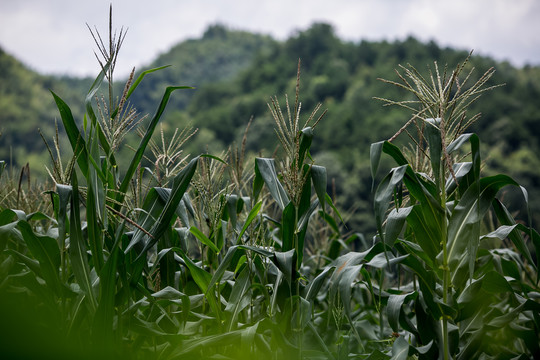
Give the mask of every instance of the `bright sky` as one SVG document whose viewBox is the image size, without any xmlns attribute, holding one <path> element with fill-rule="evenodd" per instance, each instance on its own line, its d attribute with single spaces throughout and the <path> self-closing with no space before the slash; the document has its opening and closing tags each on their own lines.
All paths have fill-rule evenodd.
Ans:
<svg viewBox="0 0 540 360">
<path fill-rule="evenodd" d="M 150 1 L 136 0 L 0 0 L 0 46 L 33 69 L 44 73 L 82 75 L 95 75 L 100 68 L 92 54 L 96 48 L 85 23 L 95 27 L 105 36 L 108 30 L 109 3 L 113 4 L 114 27 L 118 29 L 123 26 L 129 29 L 116 67 L 120 75 L 126 75 L 132 66 L 145 66 L 158 55 L 182 40 L 201 36 L 209 24 L 221 23 L 237 29 L 269 34 L 278 39 L 285 39 L 296 30 L 303 30 L 316 20 L 331 23 L 340 37 L 347 40 L 386 40 L 404 39 L 410 34 L 423 41 L 434 40 L 441 46 L 450 46 L 465 50 L 474 49 L 475 53 L 492 56 L 498 60 L 507 60 L 518 66 L 526 64 L 540 65 L 540 1 L 536 0 L 279 0 L 154 0 Z"/>
</svg>

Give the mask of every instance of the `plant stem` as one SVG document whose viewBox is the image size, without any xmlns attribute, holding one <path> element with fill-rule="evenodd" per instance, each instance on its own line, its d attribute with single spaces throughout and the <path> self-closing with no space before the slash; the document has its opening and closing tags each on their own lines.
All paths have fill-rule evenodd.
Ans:
<svg viewBox="0 0 540 360">
<path fill-rule="evenodd" d="M 442 233 L 443 261 L 443 303 L 446 305 L 448 301 L 449 281 L 449 270 L 448 261 L 447 244 L 448 236 L 447 231 L 448 229 L 446 215 L 446 197 L 445 180 L 446 158 L 443 154 L 439 174 L 439 182 L 441 197 L 441 204 L 443 213 L 442 220 L 442 228 L 441 235 Z M 445 360 L 449 360 L 449 348 L 448 325 L 448 319 L 443 309 L 442 337 L 443 335 L 443 352 L 444 350 L 443 359 Z M 441 121 L 441 127 L 443 126 L 442 119 Z"/>
</svg>

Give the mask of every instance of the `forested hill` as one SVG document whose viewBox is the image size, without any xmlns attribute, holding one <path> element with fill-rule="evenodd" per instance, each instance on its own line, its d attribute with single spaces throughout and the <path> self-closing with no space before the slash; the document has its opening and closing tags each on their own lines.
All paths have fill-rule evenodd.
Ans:
<svg viewBox="0 0 540 360">
<path fill-rule="evenodd" d="M 267 36 L 241 31 L 232 31 L 220 25 L 213 25 L 208 28 L 200 39 L 191 39 L 178 44 L 165 53 L 158 56 L 147 68 L 156 68 L 166 65 L 170 66 L 147 77 L 141 85 L 141 89 L 133 94 L 132 100 L 142 112 L 153 112 L 163 93 L 164 87 L 172 85 L 187 85 L 196 87 L 198 91 L 189 91 L 175 94 L 171 100 L 170 108 L 181 109 L 186 107 L 195 93 L 209 84 L 225 81 L 232 81 L 244 70 L 251 65 L 255 56 L 276 43 L 273 39 Z"/>
<path fill-rule="evenodd" d="M 248 150 L 271 156 L 276 144 L 273 127 L 267 106 L 271 96 L 276 95 L 284 103 L 284 93 L 294 96 L 297 62 L 301 58 L 302 68 L 300 96 L 304 115 L 308 115 L 319 101 L 329 113 L 316 129 L 313 148 L 315 161 L 328 167 L 330 175 L 336 179 L 338 202 L 343 209 L 357 208 L 354 222 L 361 229 L 369 229 L 371 225 L 369 147 L 372 142 L 390 138 L 410 117 L 408 112 L 396 107 L 383 107 L 383 103 L 373 97 L 401 100 L 408 94 L 377 79 L 398 80 L 394 69 L 410 63 L 427 78 L 435 60 L 441 66 L 448 64 L 450 70 L 467 57 L 468 51 L 440 47 L 435 42 L 423 43 L 410 37 L 402 41 L 388 42 L 345 42 L 336 36 L 331 26 L 324 24 L 314 24 L 307 30 L 295 33 L 285 41 L 277 41 L 265 36 L 231 30 L 219 25 L 211 26 L 202 38 L 185 41 L 158 57 L 148 68 L 171 64 L 169 68 L 148 75 L 133 95 L 132 100 L 141 113 L 153 113 L 166 85 L 191 85 L 198 89 L 174 93 L 164 121 L 168 130 L 191 124 L 199 129 L 199 134 L 187 146 L 191 153 L 224 150 L 231 142 L 239 140 L 251 116 L 254 118 L 247 141 Z M 470 129 L 480 134 L 488 171 L 496 170 L 512 175 L 529 189 L 531 201 L 535 214 L 540 213 L 540 182 L 540 103 L 540 67 L 515 68 L 509 64 L 473 55 L 468 66 L 476 68 L 469 80 L 471 84 L 492 66 L 497 70 L 489 84 L 506 84 L 488 92 L 471 108 L 471 112 L 481 112 L 483 117 Z M 23 164 L 41 142 L 37 127 L 52 129 L 57 116 L 48 88 L 52 89 L 80 114 L 82 98 L 74 99 L 73 94 L 85 94 L 81 89 L 83 83 L 75 79 L 43 77 L 24 68 L 8 55 L 2 52 L 0 58 L 0 127 L 3 134 L 0 140 L 0 157 L 7 158 L 8 150 L 12 146 L 18 165 Z M 125 41 L 137 41 L 128 37 Z"/>
</svg>

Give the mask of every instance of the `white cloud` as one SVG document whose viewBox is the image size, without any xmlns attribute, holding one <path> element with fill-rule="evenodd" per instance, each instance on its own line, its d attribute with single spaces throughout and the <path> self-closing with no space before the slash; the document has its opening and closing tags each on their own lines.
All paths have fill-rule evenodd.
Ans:
<svg viewBox="0 0 540 360">
<path fill-rule="evenodd" d="M 113 0 L 115 27 L 123 25 L 129 28 L 118 67 L 124 75 L 131 66 L 146 64 L 174 44 L 189 37 L 200 36 L 208 24 L 222 22 L 234 28 L 269 33 L 282 40 L 295 30 L 307 28 L 314 20 L 332 23 L 340 37 L 350 40 L 368 39 L 372 40 L 404 38 L 410 34 L 422 40 L 435 39 L 439 44 L 464 49 L 475 49 L 476 53 L 491 55 L 498 59 L 508 59 L 519 65 L 526 62 L 540 64 L 540 20 L 540 2 L 535 0 L 358 0 L 317 1 L 313 0 L 235 1 L 155 0 L 151 2 L 139 0 Z M 103 35 L 107 33 L 109 0 L 97 0 L 90 2 L 63 0 L 2 0 L 0 4 L 0 46 L 37 70 L 44 72 L 94 75 L 98 67 L 93 55 L 94 45 L 85 24 L 96 25 Z"/>
</svg>

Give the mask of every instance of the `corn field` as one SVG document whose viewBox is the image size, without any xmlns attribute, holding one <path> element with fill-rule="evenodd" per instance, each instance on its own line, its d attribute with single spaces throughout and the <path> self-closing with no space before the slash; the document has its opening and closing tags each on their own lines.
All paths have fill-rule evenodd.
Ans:
<svg viewBox="0 0 540 360">
<path fill-rule="evenodd" d="M 503 187 L 516 187 L 528 204 L 527 191 L 507 175 L 483 176 L 479 136 L 466 130 L 477 117 L 467 114 L 467 107 L 491 87 L 485 86 L 494 71 L 490 70 L 472 85 L 466 59 L 452 70 L 434 64 L 425 75 L 411 66 L 398 68 L 397 79 L 384 81 L 407 90 L 411 97 L 404 100 L 382 99 L 389 105 L 404 107 L 404 124 L 390 140 L 370 144 L 376 234 L 359 234 L 348 228 L 332 195 L 325 167 L 319 166 L 309 150 L 317 137 L 317 124 L 330 118 L 319 104 L 307 115 L 301 105 L 300 62 L 293 97 L 268 98 L 279 147 L 273 158 L 249 157 L 242 142 L 219 154 L 184 155 L 182 145 L 195 133 L 192 129 L 178 129 L 170 139 L 157 129 L 170 97 L 191 86 L 166 87 L 152 117 L 139 116 L 129 98 L 143 80 L 161 67 L 130 76 L 121 95 L 115 98 L 112 88 L 114 67 L 124 32 L 105 43 L 94 33 L 100 52 L 102 69 L 86 95 L 84 119 L 76 119 L 59 94 L 51 93 L 72 149 L 60 149 L 58 134 L 49 150 L 51 184 L 27 185 L 0 161 L 0 353 L 2 358 L 109 359 L 516 359 L 540 358 L 540 235 L 529 223 L 517 221 L 501 197 Z M 114 157 L 126 133 L 137 130 L 141 135 L 128 162 Z M 103 87 L 108 87 L 107 95 L 97 96 Z"/>
</svg>

